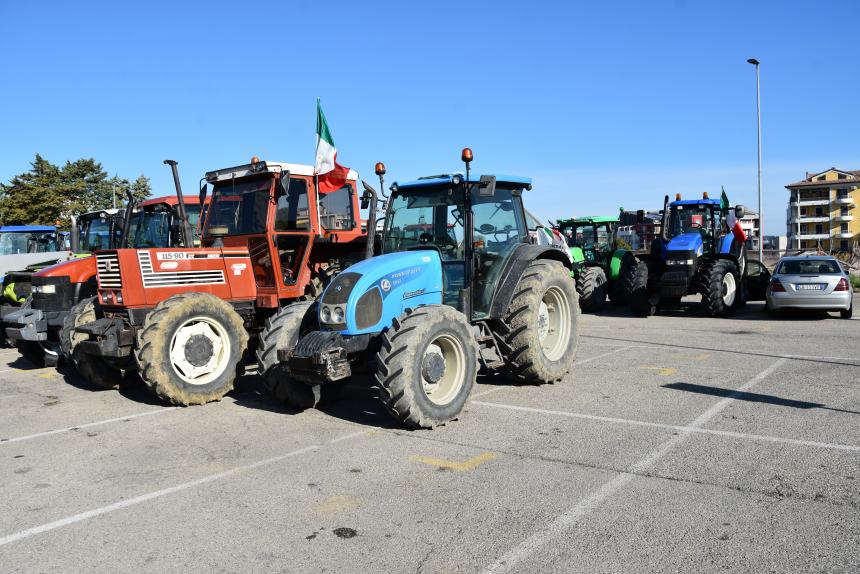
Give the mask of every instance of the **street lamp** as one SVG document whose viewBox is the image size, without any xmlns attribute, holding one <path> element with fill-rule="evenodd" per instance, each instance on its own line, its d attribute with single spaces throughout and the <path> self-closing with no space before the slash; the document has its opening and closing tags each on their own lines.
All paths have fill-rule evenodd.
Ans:
<svg viewBox="0 0 860 574">
<path fill-rule="evenodd" d="M 759 73 L 760 63 L 756 58 L 751 58 L 746 61 L 755 66 L 756 78 L 757 127 L 758 168 L 758 208 L 760 233 L 758 253 L 759 261 L 763 263 L 763 246 L 764 232 L 762 202 L 762 190 L 761 179 L 762 175 L 761 130 L 760 95 L 760 77 Z"/>
</svg>

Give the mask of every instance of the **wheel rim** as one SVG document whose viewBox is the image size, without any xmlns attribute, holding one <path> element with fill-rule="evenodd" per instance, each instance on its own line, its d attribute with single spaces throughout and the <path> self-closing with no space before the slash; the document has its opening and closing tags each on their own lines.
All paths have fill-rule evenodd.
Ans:
<svg viewBox="0 0 860 574">
<path fill-rule="evenodd" d="M 219 377 L 224 371 L 229 363 L 231 351 L 230 341 L 225 328 L 218 322 L 206 317 L 198 316 L 185 321 L 176 331 L 171 339 L 170 350 L 170 360 L 175 372 L 185 382 L 192 385 L 206 385 Z"/>
<path fill-rule="evenodd" d="M 722 295 L 723 301 L 726 306 L 730 306 L 734 303 L 736 295 L 736 282 L 733 273 L 726 273 L 723 278 L 722 285 Z"/>
<path fill-rule="evenodd" d="M 450 335 L 443 334 L 432 340 L 425 350 L 421 366 L 422 388 L 426 397 L 433 403 L 439 405 L 445 405 L 451 402 L 458 394 L 465 384 L 466 372 L 465 352 L 462 343 L 456 338 Z"/>
<path fill-rule="evenodd" d="M 571 313 L 569 304 L 566 295 L 557 287 L 550 287 L 541 300 L 539 308 L 537 330 L 539 343 L 546 358 L 553 361 L 560 359 L 567 349 L 571 328 Z"/>
</svg>

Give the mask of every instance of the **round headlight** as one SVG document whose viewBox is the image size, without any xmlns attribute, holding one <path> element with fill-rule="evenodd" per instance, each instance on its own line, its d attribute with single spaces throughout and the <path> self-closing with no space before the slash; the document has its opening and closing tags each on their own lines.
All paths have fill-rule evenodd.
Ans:
<svg viewBox="0 0 860 574">
<path fill-rule="evenodd" d="M 342 323 L 344 320 L 344 311 L 342 307 L 335 307 L 332 312 L 332 318 L 333 322 L 338 323 Z"/>
<path fill-rule="evenodd" d="M 320 315 L 321 321 L 325 322 L 329 322 L 331 318 L 331 314 L 330 309 L 328 306 L 322 306 L 321 308 Z"/>
</svg>

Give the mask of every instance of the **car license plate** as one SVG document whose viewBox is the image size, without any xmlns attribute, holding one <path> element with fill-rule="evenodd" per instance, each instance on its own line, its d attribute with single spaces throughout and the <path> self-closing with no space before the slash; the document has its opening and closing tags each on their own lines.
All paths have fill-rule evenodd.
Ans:
<svg viewBox="0 0 860 574">
<path fill-rule="evenodd" d="M 823 288 L 823 284 L 796 284 L 797 291 L 798 290 L 820 290 Z"/>
</svg>

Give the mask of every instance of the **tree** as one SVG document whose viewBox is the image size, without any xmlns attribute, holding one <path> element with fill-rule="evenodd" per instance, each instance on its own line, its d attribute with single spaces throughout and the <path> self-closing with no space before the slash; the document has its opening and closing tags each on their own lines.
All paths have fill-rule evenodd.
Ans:
<svg viewBox="0 0 860 574">
<path fill-rule="evenodd" d="M 136 201 L 146 198 L 151 192 L 150 180 L 142 174 L 133 183 L 116 175 L 109 177 L 100 163 L 91 158 L 68 161 L 61 169 L 37 154 L 29 172 L 13 177 L 8 185 L 0 184 L 0 221 L 4 224 L 54 224 L 59 220 L 63 226 L 68 226 L 71 216 L 84 212 L 113 207 L 115 201 L 116 207 L 124 207 L 126 195 L 129 189 Z"/>
</svg>

